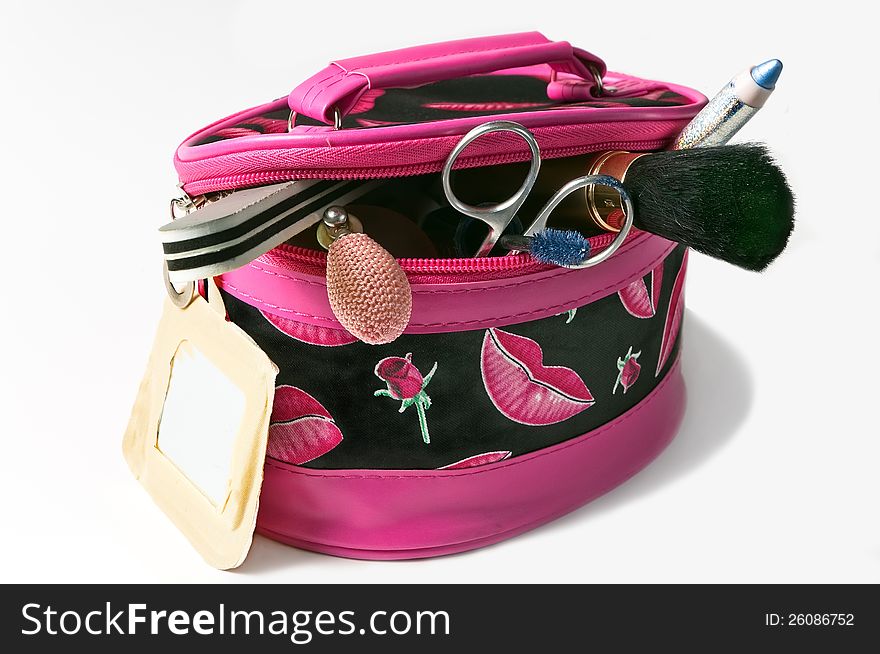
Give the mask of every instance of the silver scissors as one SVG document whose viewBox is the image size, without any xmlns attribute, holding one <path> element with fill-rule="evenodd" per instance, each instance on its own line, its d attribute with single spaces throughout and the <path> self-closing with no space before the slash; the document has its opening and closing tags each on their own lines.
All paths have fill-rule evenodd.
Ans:
<svg viewBox="0 0 880 654">
<path fill-rule="evenodd" d="M 513 121 L 498 120 L 485 123 L 469 131 L 455 146 L 445 162 L 441 175 L 443 190 L 450 205 L 462 214 L 481 221 L 488 226 L 489 231 L 474 256 L 485 257 L 489 254 L 519 211 L 535 184 L 540 168 L 541 158 L 539 146 L 533 134 L 521 124 Z M 476 139 L 493 132 L 511 132 L 521 137 L 530 149 L 530 168 L 520 188 L 508 199 L 500 203 L 474 206 L 460 200 L 452 190 L 451 175 L 454 164 L 463 151 Z M 516 250 L 528 250 L 528 244 L 533 236 L 546 228 L 550 214 L 569 194 L 587 186 L 600 185 L 611 187 L 621 195 L 625 218 L 624 223 L 613 242 L 597 254 L 586 258 L 577 264 L 565 267 L 584 268 L 598 264 L 610 257 L 621 245 L 632 227 L 634 214 L 631 198 L 619 180 L 607 175 L 589 175 L 573 179 L 560 188 L 550 199 L 520 237 L 508 238 L 504 240 L 517 243 Z"/>
</svg>

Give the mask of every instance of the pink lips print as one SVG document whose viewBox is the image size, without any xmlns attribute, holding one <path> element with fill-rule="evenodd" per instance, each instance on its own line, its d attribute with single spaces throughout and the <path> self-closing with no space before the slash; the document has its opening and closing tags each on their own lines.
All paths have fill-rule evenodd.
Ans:
<svg viewBox="0 0 880 654">
<path fill-rule="evenodd" d="M 651 271 L 651 289 L 650 294 L 642 276 L 618 292 L 621 302 L 628 313 L 637 318 L 647 319 L 653 317 L 656 312 L 656 305 L 659 300 L 663 273 L 663 261 Z"/>
<path fill-rule="evenodd" d="M 463 102 L 441 102 L 429 103 L 422 105 L 426 108 L 449 111 L 474 112 L 481 112 L 498 111 L 533 108 L 546 106 L 546 103 L 524 102 L 502 102 L 465 103 Z"/>
<path fill-rule="evenodd" d="M 383 95 L 384 95 L 385 91 L 380 89 L 369 89 L 362 94 L 348 112 L 348 115 L 364 113 L 374 108 L 376 100 Z"/>
<path fill-rule="evenodd" d="M 444 470 L 450 470 L 470 468 L 488 464 L 504 460 L 510 457 L 512 453 L 509 451 L 493 451 L 475 455 L 441 467 L 437 469 Z"/>
<path fill-rule="evenodd" d="M 356 122 L 363 127 L 379 127 L 386 126 L 399 125 L 402 123 L 395 121 L 387 121 L 371 119 L 361 118 L 357 118 Z"/>
<path fill-rule="evenodd" d="M 270 457 L 294 464 L 302 464 L 322 456 L 338 445 L 343 439 L 343 435 L 324 406 L 305 391 L 289 385 L 281 385 L 276 388 L 268 438 L 267 453 Z"/>
<path fill-rule="evenodd" d="M 596 402 L 582 379 L 571 369 L 559 366 L 544 367 L 541 347 L 533 340 L 491 327 L 485 334 L 481 356 L 481 371 L 485 388 L 494 405 L 503 415 L 518 423 L 534 426 L 549 425 L 564 421 L 592 406 Z"/>
<path fill-rule="evenodd" d="M 255 116 L 246 119 L 244 123 L 248 125 L 253 125 L 262 129 L 262 133 L 286 133 L 288 129 L 287 120 L 272 119 L 261 116 Z"/>
<path fill-rule="evenodd" d="M 213 136 L 222 137 L 228 139 L 259 135 L 262 133 L 252 129 L 232 126 L 234 127 L 230 127 L 221 129 L 214 132 Z"/>
<path fill-rule="evenodd" d="M 260 311 L 265 319 L 280 331 L 294 339 L 310 344 L 326 347 L 334 347 L 346 345 L 357 342 L 357 338 L 345 330 L 312 325 L 289 319 L 269 313 Z"/>
<path fill-rule="evenodd" d="M 685 250 L 682 261 L 673 286 L 671 294 L 665 322 L 657 368 L 655 373 L 655 377 L 659 375 L 669 356 L 676 342 L 683 313 L 684 307 L 682 300 L 682 294 L 687 268 L 689 250 Z"/>
</svg>

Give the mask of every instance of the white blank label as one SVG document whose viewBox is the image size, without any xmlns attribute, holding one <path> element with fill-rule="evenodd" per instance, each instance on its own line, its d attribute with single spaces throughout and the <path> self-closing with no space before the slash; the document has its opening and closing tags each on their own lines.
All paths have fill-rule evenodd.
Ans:
<svg viewBox="0 0 880 654">
<path fill-rule="evenodd" d="M 245 397 L 239 388 L 226 377 L 191 343 L 183 341 L 174 356 L 171 378 L 161 418 L 157 446 L 217 507 L 226 499 L 230 475 L 230 467 L 234 442 L 238 433 L 245 406 Z"/>
</svg>

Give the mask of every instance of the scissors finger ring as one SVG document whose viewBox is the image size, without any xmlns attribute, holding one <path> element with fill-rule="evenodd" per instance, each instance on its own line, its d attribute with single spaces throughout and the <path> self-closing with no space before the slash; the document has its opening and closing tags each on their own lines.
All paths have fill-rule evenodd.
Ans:
<svg viewBox="0 0 880 654">
<path fill-rule="evenodd" d="M 521 124 L 511 121 L 491 121 L 474 128 L 459 141 L 446 160 L 441 175 L 442 186 L 446 197 L 451 206 L 461 213 L 485 223 L 490 229 L 474 257 L 483 257 L 488 255 L 525 201 L 533 187 L 538 176 L 541 161 L 539 148 L 534 135 Z M 528 145 L 530 152 L 530 168 L 521 186 L 510 198 L 500 203 L 475 206 L 463 202 L 455 195 L 451 185 L 451 172 L 456 161 L 467 146 L 480 137 L 493 132 L 511 132 L 520 136 Z"/>
</svg>

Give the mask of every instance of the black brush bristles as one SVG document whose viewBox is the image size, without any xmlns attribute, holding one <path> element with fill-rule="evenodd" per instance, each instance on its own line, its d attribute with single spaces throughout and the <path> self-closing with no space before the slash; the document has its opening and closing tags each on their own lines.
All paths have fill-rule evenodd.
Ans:
<svg viewBox="0 0 880 654">
<path fill-rule="evenodd" d="M 625 185 L 632 195 L 635 211 L 635 225 L 644 230 L 687 245 L 698 251 L 750 270 L 761 271 L 783 251 L 793 228 L 794 198 L 783 173 L 763 144 L 741 144 L 652 153 L 635 161 L 626 176 Z"/>
</svg>

